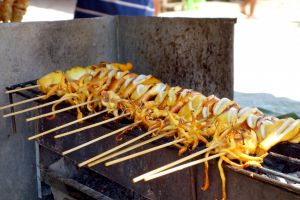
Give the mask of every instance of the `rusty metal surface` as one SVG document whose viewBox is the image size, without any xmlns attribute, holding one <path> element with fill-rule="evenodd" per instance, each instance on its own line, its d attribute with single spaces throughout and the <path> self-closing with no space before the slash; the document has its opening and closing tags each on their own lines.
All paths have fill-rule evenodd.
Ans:
<svg viewBox="0 0 300 200">
<path fill-rule="evenodd" d="M 100 194 L 99 193 L 84 185 L 78 182 L 73 179 L 66 178 L 57 174 L 58 173 L 48 170 L 42 170 L 42 179 L 53 188 L 57 189 L 61 191 L 61 190 L 67 193 L 71 193 L 73 197 L 76 197 L 76 199 L 87 200 L 95 199 L 96 200 L 112 200 L 112 199 Z"/>
<path fill-rule="evenodd" d="M 260 199 L 269 200 L 277 199 L 292 200 L 299 199 L 299 194 L 290 191 L 286 189 L 286 185 L 281 187 L 281 188 L 274 185 L 274 182 L 268 181 L 266 177 L 261 176 L 258 178 L 259 175 L 255 174 L 251 177 L 249 171 L 243 170 L 239 170 L 235 168 L 226 166 L 224 169 L 226 177 L 226 182 L 227 200 L 236 200 L 240 199 L 247 200 L 262 200 Z M 203 166 L 198 166 L 198 172 L 197 177 L 198 181 L 197 186 L 197 199 L 220 199 L 221 195 L 221 181 L 219 173 L 217 166 L 217 162 L 213 161 L 214 162 L 210 162 L 209 175 L 210 181 L 210 185 L 208 190 L 204 192 L 201 189 L 202 184 L 204 179 L 203 172 Z"/>
<path fill-rule="evenodd" d="M 169 176 L 164 179 L 147 183 L 132 184 L 132 178 L 159 166 L 178 159 L 178 157 L 174 149 L 165 149 L 167 150 L 155 152 L 137 159 L 133 159 L 123 163 L 110 167 L 106 167 L 102 164 L 96 166 L 91 169 L 118 183 L 137 192 L 146 198 L 155 199 L 181 199 L 185 198 L 192 199 L 193 189 L 191 179 L 191 175 L 189 171 L 173 176 Z M 100 127 L 64 138 L 58 139 L 53 139 L 52 134 L 43 138 L 39 142 L 40 144 L 58 153 L 101 135 L 109 132 L 113 129 L 117 129 L 122 124 L 116 123 L 110 123 L 111 127 Z M 68 158 L 73 160 L 76 164 L 113 147 L 117 144 L 115 137 L 111 137 L 82 149 L 66 156 Z M 67 121 L 76 119 L 73 117 L 60 115 L 53 121 L 41 121 L 41 131 L 54 127 Z M 150 144 L 131 152 L 136 152 L 148 148 L 158 144 Z M 63 131 L 71 130 L 82 125 L 77 125 L 64 129 Z M 126 141 L 134 137 L 131 135 L 127 135 L 122 142 Z M 140 134 L 140 130 L 136 130 L 136 134 Z M 178 188 L 182 191 L 178 194 Z"/>
<path fill-rule="evenodd" d="M 150 181 L 151 182 L 133 184 L 131 180 L 136 176 L 175 160 L 178 159 L 176 150 L 172 148 L 168 148 L 109 167 L 105 167 L 102 163 L 90 169 L 126 187 L 131 189 L 140 194 L 145 198 L 156 199 L 216 199 L 221 197 L 221 183 L 218 170 L 215 163 L 211 161 L 210 170 L 210 186 L 208 190 L 204 192 L 200 189 L 203 182 L 203 164 L 189 169 L 183 170 L 174 174 Z M 227 182 L 227 194 L 229 200 L 242 199 L 248 200 L 259 199 L 281 199 L 290 200 L 299 199 L 299 194 L 290 188 L 285 184 L 281 184 L 261 175 L 244 170 L 240 170 L 230 167 L 225 167 Z M 59 153 L 70 148 L 115 129 L 122 126 L 122 121 L 117 123 L 110 123 L 108 126 L 100 127 L 64 138 L 54 140 L 51 134 L 39 140 L 39 143 L 52 151 Z M 117 144 L 115 137 L 112 137 L 89 146 L 66 156 L 66 158 L 71 160 L 76 164 L 102 152 L 109 149 Z M 41 120 L 41 131 L 49 129 L 67 121 L 72 120 L 75 116 L 58 115 L 56 121 L 51 121 Z M 80 124 L 60 131 L 60 133 L 81 126 Z M 127 134 L 122 142 L 129 140 L 134 135 Z M 132 152 L 138 151 L 158 144 L 151 144 Z M 84 125 L 88 125 L 87 121 Z"/>
<path fill-rule="evenodd" d="M 234 27 L 235 19 L 219 19 L 163 18 L 125 17 L 120 17 L 118 21 L 118 52 L 119 60 L 126 62 L 131 60 L 135 65 L 135 70 L 139 73 L 152 74 L 160 78 L 164 81 L 174 86 L 178 85 L 182 87 L 194 89 L 207 95 L 214 94 L 220 97 L 224 97 L 233 98 L 233 49 Z"/>
<path fill-rule="evenodd" d="M 300 199 L 300 189 L 290 184 L 286 184 L 267 177 L 265 175 L 261 174 L 253 173 L 249 171 L 242 169 L 235 168 L 231 166 L 226 166 L 228 173 L 227 178 L 231 174 L 230 171 L 231 171 L 236 174 L 236 173 L 241 174 L 238 176 L 241 176 L 245 183 L 246 182 L 250 179 L 251 180 L 252 180 L 246 187 L 252 188 L 250 190 L 251 196 L 253 199 L 257 199 L 260 198 L 260 199 L 268 197 L 270 199 Z M 240 185 L 239 181 L 235 180 L 236 185 Z M 231 179 L 235 179 L 234 177 L 230 177 L 229 182 L 230 180 Z M 256 191 L 260 191 L 259 195 L 258 193 L 257 195 Z M 243 194 L 243 196 L 247 196 L 247 194 Z M 264 188 L 263 191 L 259 189 Z M 268 184 L 263 184 L 266 183 Z"/>
<path fill-rule="evenodd" d="M 109 198 L 116 200 L 148 200 L 148 198 L 144 198 L 133 190 L 125 187 L 112 180 L 105 177 L 99 173 L 89 169 L 85 168 L 80 168 L 76 167 L 74 160 L 69 159 L 66 157 L 61 157 L 60 155 L 44 146 L 40 146 L 41 157 L 40 168 L 42 168 L 42 172 L 49 171 L 54 174 L 63 178 L 64 179 L 73 180 L 86 187 L 79 186 L 79 192 L 87 195 L 85 196 L 92 196 L 97 197 L 91 199 L 97 199 L 98 196 L 102 196 L 104 195 Z M 57 181 L 61 187 L 56 187 L 56 189 L 68 195 L 73 196 L 74 191 L 76 195 L 75 188 L 68 187 L 71 190 L 65 190 L 60 180 L 53 179 L 54 184 L 48 182 L 51 187 L 55 187 Z M 86 186 L 91 189 L 91 193 L 87 190 Z M 42 178 L 44 178 L 45 173 L 42 173 Z M 75 199 L 81 199 L 80 197 Z"/>
</svg>

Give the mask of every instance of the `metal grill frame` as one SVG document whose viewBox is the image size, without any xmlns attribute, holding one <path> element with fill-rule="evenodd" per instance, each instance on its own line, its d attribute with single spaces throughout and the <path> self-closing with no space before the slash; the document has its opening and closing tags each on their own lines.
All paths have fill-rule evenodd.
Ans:
<svg viewBox="0 0 300 200">
<path fill-rule="evenodd" d="M 284 191 L 289 191 L 297 196 L 300 195 L 300 189 L 290 184 L 286 184 L 274 179 L 268 177 L 265 175 L 269 174 L 281 177 L 295 182 L 300 183 L 300 179 L 271 169 L 265 168 L 256 168 L 250 167 L 246 169 L 239 169 L 225 164 L 225 168 L 227 172 L 229 171 L 240 174 L 245 175 L 251 179 L 254 179 L 280 188 Z M 79 189 L 85 186 L 80 183 L 76 184 L 72 179 L 62 177 L 56 174 L 56 172 L 49 170 L 50 163 L 54 162 L 52 159 L 52 161 L 41 159 L 44 160 L 37 164 L 41 166 L 42 176 L 44 181 L 50 184 L 51 177 L 74 189 Z M 45 152 L 45 148 L 48 153 L 55 155 L 56 159 L 59 158 L 63 158 L 74 164 L 74 166 L 78 164 L 78 160 L 72 158 L 68 156 L 60 156 L 61 151 L 53 147 L 57 146 L 55 144 L 51 147 L 46 141 L 48 137 L 43 138 L 38 141 L 39 145 L 42 150 L 42 156 Z M 14 102 L 13 98 L 13 94 L 15 94 L 24 98 L 31 98 L 41 93 L 36 90 L 32 89 L 26 92 L 22 91 L 16 92 L 9 95 L 10 104 Z M 300 161 L 298 158 L 290 157 L 276 153 L 271 153 L 269 156 L 278 158 L 299 165 Z M 109 198 L 101 193 L 102 192 L 93 191 L 93 189 L 87 189 L 79 192 L 87 193 L 84 195 L 91 195 L 95 197 L 94 199 Z M 7 90 L 10 90 L 26 86 L 33 85 L 37 82 L 35 80 L 30 81 L 6 87 Z M 119 189 L 117 190 L 126 191 L 132 191 L 132 188 L 128 188 L 117 183 L 113 180 L 111 180 L 113 184 L 118 185 Z M 110 123 L 107 125 L 102 125 L 111 131 L 121 123 L 117 122 L 115 123 Z M 132 195 L 138 199 L 151 199 L 151 194 L 149 198 L 149 196 L 141 196 L 138 194 L 133 194 L 129 192 L 132 199 Z M 40 123 L 39 131 L 44 131 L 48 125 L 44 126 L 47 122 L 42 119 Z M 108 178 L 96 169 L 92 168 L 88 169 L 104 178 Z M 136 136 L 142 132 L 139 131 L 127 134 L 132 137 Z M 72 112 L 67 112 L 69 116 L 76 117 L 76 113 Z M 16 128 L 15 121 L 15 116 L 12 119 L 14 123 L 12 125 L 14 130 Z M 196 169 L 194 168 L 189 169 L 189 173 L 193 176 L 193 171 Z M 86 120 L 91 124 L 97 120 Z M 190 177 L 192 182 L 196 182 L 195 178 Z M 160 144 L 163 142 L 154 142 L 154 145 Z M 193 199 L 197 199 L 197 192 L 193 197 Z M 198 184 L 194 184 L 194 189 L 196 189 Z M 43 101 L 37 100 L 36 103 L 40 103 Z M 213 184 L 218 181 L 212 180 Z M 205 147 L 198 147 L 199 150 Z M 177 152 L 174 149 L 174 154 Z M 168 147 L 173 150 L 174 148 Z M 229 187 L 227 190 L 231 190 Z"/>
</svg>

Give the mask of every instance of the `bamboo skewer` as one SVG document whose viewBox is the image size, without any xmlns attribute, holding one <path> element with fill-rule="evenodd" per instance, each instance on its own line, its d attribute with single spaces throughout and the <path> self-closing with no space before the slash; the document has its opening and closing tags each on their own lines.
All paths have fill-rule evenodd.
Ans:
<svg viewBox="0 0 300 200">
<path fill-rule="evenodd" d="M 105 110 L 98 112 L 76 120 L 62 125 L 49 130 L 43 132 L 27 138 L 29 139 L 27 140 L 32 140 L 40 137 L 53 132 L 55 131 L 69 126 L 80 122 L 85 120 L 99 115 L 104 113 L 108 111 L 109 110 Z"/>
<path fill-rule="evenodd" d="M 105 166 L 109 166 L 125 161 L 142 155 L 155 151 L 168 147 L 183 141 L 186 140 L 183 138 L 181 139 L 175 140 L 158 146 L 141 151 L 124 157 L 118 159 L 105 163 Z"/>
<path fill-rule="evenodd" d="M 11 104 L 10 104 L 0 107 L 0 111 L 1 110 L 15 106 L 30 102 L 41 99 L 47 96 L 45 95 L 41 95 L 43 96 L 39 96 L 32 98 L 21 101 Z"/>
<path fill-rule="evenodd" d="M 125 114 L 103 121 L 93 124 L 77 129 L 70 131 L 54 136 L 54 138 L 59 138 L 67 136 L 81 131 L 96 127 L 104 124 L 115 120 L 126 116 L 130 115 L 130 113 L 126 113 L 128 114 Z"/>
<path fill-rule="evenodd" d="M 86 105 L 90 103 L 92 103 L 96 101 L 99 101 L 97 100 L 92 100 L 94 101 L 90 101 L 82 103 L 81 104 L 75 105 L 68 107 L 62 109 L 47 113 L 40 115 L 30 118 L 26 119 L 27 122 L 42 118 L 46 117 L 59 113 L 63 112 L 76 108 Z"/>
<path fill-rule="evenodd" d="M 143 121 L 139 121 L 134 123 L 121 128 L 112 132 L 108 133 L 104 135 L 94 139 L 88 142 L 82 144 L 71 149 L 67 150 L 63 152 L 62 151 L 62 155 L 65 155 L 80 149 L 84 147 L 99 141 L 116 134 L 118 133 L 126 130 L 137 125 Z"/>
<path fill-rule="evenodd" d="M 77 166 L 81 167 L 87 164 L 97 160 L 100 158 L 101 158 L 113 152 L 130 144 L 134 142 L 139 140 L 140 139 L 149 135 L 158 130 L 158 128 L 151 130 L 137 137 L 135 137 L 135 138 L 124 143 L 113 148 L 102 153 L 87 160 L 83 162 L 79 163 L 79 165 Z"/>
<path fill-rule="evenodd" d="M 220 153 L 210 156 L 206 158 L 204 158 L 194 161 L 181 165 L 178 166 L 164 171 L 160 172 L 144 178 L 145 181 L 147 181 L 158 178 L 165 175 L 178 171 L 182 170 L 189 167 L 202 163 L 206 161 L 214 159 L 226 154 L 223 152 L 221 153 Z"/>
<path fill-rule="evenodd" d="M 88 164 L 88 167 L 91 167 L 105 161 L 115 157 L 119 155 L 123 154 L 127 152 L 142 146 L 146 144 L 150 143 L 154 141 L 162 138 L 168 135 L 169 134 L 171 133 L 169 132 L 167 133 L 165 133 L 157 136 L 145 141 L 134 145 L 117 152 L 110 155 L 106 157 L 100 159 Z"/>
<path fill-rule="evenodd" d="M 55 104 L 56 103 L 62 102 L 63 101 L 67 99 L 60 99 L 58 100 L 57 100 L 50 102 L 40 105 L 29 108 L 22 110 L 11 113 L 4 115 L 3 116 L 4 118 L 7 117 L 18 115 L 29 111 L 37 109 L 51 105 Z"/>
<path fill-rule="evenodd" d="M 19 88 L 14 89 L 12 90 L 8 90 L 4 92 L 7 94 L 8 94 L 20 91 L 31 89 L 39 87 L 39 85 L 32 85 L 34 86 L 30 86 Z"/>
<path fill-rule="evenodd" d="M 141 175 L 134 178 L 133 181 L 135 183 L 144 179 L 144 178 L 149 176 L 160 172 L 168 169 L 172 167 L 182 163 L 193 158 L 205 153 L 221 145 L 214 145 L 212 146 L 204 149 L 190 155 L 173 162 L 170 163 L 158 168 L 146 173 Z"/>
</svg>

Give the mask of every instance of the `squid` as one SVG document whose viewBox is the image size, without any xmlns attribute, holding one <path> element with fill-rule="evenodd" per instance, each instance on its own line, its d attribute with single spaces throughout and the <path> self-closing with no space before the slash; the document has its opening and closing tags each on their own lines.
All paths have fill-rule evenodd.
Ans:
<svg viewBox="0 0 300 200">
<path fill-rule="evenodd" d="M 175 140 L 185 139 L 176 145 L 179 149 L 177 154 L 181 155 L 187 151 L 193 151 L 201 144 L 209 147 L 217 145 L 217 147 L 205 154 L 205 158 L 212 154 L 223 153 L 219 158 L 218 167 L 222 181 L 223 199 L 226 199 L 226 179 L 222 165 L 222 162 L 242 169 L 249 166 L 260 167 L 270 148 L 281 142 L 300 143 L 300 120 L 295 120 L 291 118 L 282 119 L 266 116 L 258 108 L 246 107 L 242 108 L 234 101 L 227 98 L 219 98 L 213 95 L 206 96 L 199 92 L 177 86 L 173 87 L 162 82 L 157 78 L 151 75 L 140 75 L 130 72 L 133 64 L 103 63 L 86 67 L 74 67 L 64 72 L 60 71 L 51 72 L 37 81 L 41 91 L 46 94 L 45 99 L 55 95 L 71 104 L 78 104 L 86 101 L 99 100 L 87 106 L 88 111 L 93 112 L 100 110 L 104 107 L 115 116 L 131 113 L 127 117 L 136 122 L 141 121 L 140 126 L 148 130 L 159 128 L 159 134 L 170 132 L 174 134 L 167 136 Z M 201 190 L 206 190 L 209 186 L 209 179 L 208 175 L 209 163 L 205 161 L 205 179 Z M 77 113 L 81 113 L 79 107 Z M 52 105 L 54 110 L 56 105 Z"/>
<path fill-rule="evenodd" d="M 0 2 L 0 21 L 7 23 L 8 22 L 21 22 L 24 15 L 25 15 L 27 8 L 29 4 L 29 0 L 2 0 L 4 1 Z"/>
</svg>

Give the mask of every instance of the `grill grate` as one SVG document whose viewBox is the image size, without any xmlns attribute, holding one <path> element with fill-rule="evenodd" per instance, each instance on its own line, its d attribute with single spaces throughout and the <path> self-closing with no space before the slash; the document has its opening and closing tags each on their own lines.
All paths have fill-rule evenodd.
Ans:
<svg viewBox="0 0 300 200">
<path fill-rule="evenodd" d="M 8 94 L 9 98 L 9 103 L 12 104 L 14 103 L 13 95 L 15 94 L 26 99 L 32 98 L 37 95 L 42 93 L 37 90 L 31 89 L 29 90 L 23 91 L 19 91 L 14 93 L 10 93 Z M 33 80 L 22 83 L 19 83 L 11 86 L 7 86 L 6 89 L 7 90 L 13 90 L 17 88 L 22 87 L 34 85 L 36 85 L 36 80 Z M 16 120 L 15 116 L 13 116 L 11 117 L 12 123 L 12 129 L 14 134 L 18 133 L 17 132 Z M 10 108 L 11 113 L 15 112 L 14 106 Z M 39 102 L 37 99 L 35 102 Z"/>
</svg>

